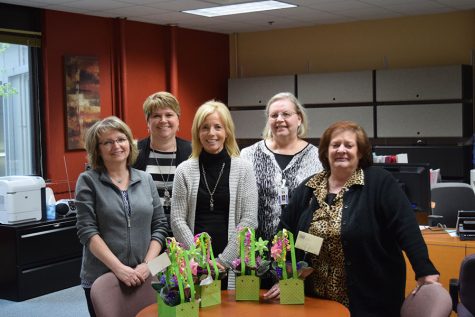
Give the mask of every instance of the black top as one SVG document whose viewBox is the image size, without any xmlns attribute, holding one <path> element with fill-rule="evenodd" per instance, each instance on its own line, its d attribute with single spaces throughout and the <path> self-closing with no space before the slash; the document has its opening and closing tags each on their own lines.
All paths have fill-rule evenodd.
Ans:
<svg viewBox="0 0 475 317">
<path fill-rule="evenodd" d="M 293 155 L 279 154 L 273 152 L 273 153 L 278 164 L 282 171 L 283 170 L 284 170 L 293 158 L 295 156 Z"/>
<path fill-rule="evenodd" d="M 136 161 L 133 166 L 134 168 L 145 171 L 150 154 L 150 137 L 140 140 L 137 144 L 139 150 L 139 154 Z M 177 166 L 184 161 L 188 159 L 191 154 L 192 149 L 191 148 L 191 142 L 180 138 L 176 137 L 176 147 L 177 145 L 176 154 L 176 158 L 175 165 Z"/>
<path fill-rule="evenodd" d="M 200 155 L 199 159 L 200 173 L 200 181 L 198 190 L 194 230 L 196 234 L 203 232 L 207 232 L 210 236 L 212 240 L 212 245 L 214 256 L 217 257 L 227 247 L 228 237 L 229 203 L 230 198 L 229 189 L 229 179 L 231 159 L 226 150 L 224 148 L 219 154 L 209 154 L 203 150 Z M 206 177 L 210 191 L 214 190 L 223 163 L 225 163 L 224 169 L 216 189 L 213 196 L 214 200 L 214 209 L 210 211 L 210 194 L 204 181 L 204 176 L 202 170 L 204 166 Z"/>
</svg>

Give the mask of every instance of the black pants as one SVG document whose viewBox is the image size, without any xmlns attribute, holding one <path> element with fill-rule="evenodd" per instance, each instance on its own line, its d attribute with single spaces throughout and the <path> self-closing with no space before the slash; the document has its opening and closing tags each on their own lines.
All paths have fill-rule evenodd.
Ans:
<svg viewBox="0 0 475 317">
<path fill-rule="evenodd" d="M 92 303 L 90 294 L 91 288 L 83 288 L 84 290 L 87 302 L 88 310 L 91 317 L 96 317 L 96 316 L 93 305 Z"/>
</svg>

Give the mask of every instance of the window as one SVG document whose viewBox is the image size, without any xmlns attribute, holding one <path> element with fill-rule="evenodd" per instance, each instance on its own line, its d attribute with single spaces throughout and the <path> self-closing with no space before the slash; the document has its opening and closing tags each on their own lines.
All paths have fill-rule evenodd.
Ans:
<svg viewBox="0 0 475 317">
<path fill-rule="evenodd" d="M 29 49 L 28 46 L 0 42 L 0 85 L 2 86 L 0 92 L 0 176 L 11 175 L 24 175 L 35 174 L 34 170 L 32 128 L 35 126 L 32 121 L 32 116 L 34 112 L 32 108 L 31 94 Z"/>
<path fill-rule="evenodd" d="M 40 53 L 41 34 L 40 25 L 40 12 L 36 9 L 4 4 L 0 4 L 0 176 L 19 175 L 44 175 L 42 167 L 42 133 L 40 99 Z"/>
</svg>

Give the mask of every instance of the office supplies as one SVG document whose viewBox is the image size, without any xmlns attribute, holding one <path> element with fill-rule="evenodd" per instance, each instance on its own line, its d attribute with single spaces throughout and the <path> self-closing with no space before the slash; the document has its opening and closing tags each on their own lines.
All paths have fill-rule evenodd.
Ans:
<svg viewBox="0 0 475 317">
<path fill-rule="evenodd" d="M 456 228 L 458 234 L 460 238 L 460 240 L 475 240 L 475 211 L 469 211 L 459 210 L 458 213 Z"/>
<path fill-rule="evenodd" d="M 45 183 L 42 177 L 36 176 L 5 176 L 0 178 L 0 223 L 5 224 L 15 224 L 21 222 L 42 220 L 42 216 L 46 214 L 45 189 Z"/>
<path fill-rule="evenodd" d="M 72 193 L 70 185 L 68 170 L 66 160 L 64 155 L 63 158 L 65 169 L 68 187 L 69 197 L 71 198 L 67 199 L 60 199 L 60 200 L 56 202 L 56 214 L 63 216 L 75 215 L 77 211 L 76 210 L 76 206 L 75 201 L 72 197 Z"/>
</svg>

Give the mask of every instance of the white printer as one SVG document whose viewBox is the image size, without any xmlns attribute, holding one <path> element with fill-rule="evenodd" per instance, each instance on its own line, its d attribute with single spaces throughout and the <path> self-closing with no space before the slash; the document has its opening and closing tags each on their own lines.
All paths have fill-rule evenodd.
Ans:
<svg viewBox="0 0 475 317">
<path fill-rule="evenodd" d="M 15 224 L 20 222 L 41 220 L 45 205 L 45 182 L 42 177 L 36 176 L 5 176 L 0 178 L 0 223 L 5 224 Z"/>
</svg>

